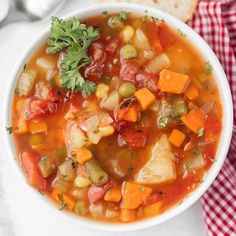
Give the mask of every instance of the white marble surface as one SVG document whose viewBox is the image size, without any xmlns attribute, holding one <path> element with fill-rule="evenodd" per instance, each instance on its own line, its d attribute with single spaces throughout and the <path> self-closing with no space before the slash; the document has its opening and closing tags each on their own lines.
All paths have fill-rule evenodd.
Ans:
<svg viewBox="0 0 236 236">
<path fill-rule="evenodd" d="M 2 134 L 5 130 L 1 126 L 0 135 L 0 144 L 2 144 L 0 150 L 0 236 L 64 236 L 77 235 L 90 236 L 94 235 L 103 236 L 142 236 L 151 236 L 155 235 L 162 236 L 181 236 L 185 235 L 192 236 L 202 236 L 206 235 L 203 220 L 201 207 L 199 201 L 190 208 L 175 218 L 163 224 L 141 231 L 130 233 L 109 233 L 90 230 L 67 222 L 62 222 L 60 216 L 57 211 L 52 209 L 46 205 L 43 201 L 39 201 L 37 197 L 32 193 L 27 185 L 22 180 L 17 172 L 5 150 Z M 0 90 L 1 98 L 7 83 L 9 74 L 18 57 L 30 41 L 37 36 L 37 31 L 47 22 L 34 24 L 22 23 L 12 24 L 0 29 Z M 70 0 L 59 14 L 62 15 L 77 7 L 92 4 L 95 0 L 80 1 Z M 21 14 L 14 12 L 7 21 L 14 21 L 16 17 Z M 2 99 L 0 99 L 0 124 L 2 124 Z"/>
</svg>

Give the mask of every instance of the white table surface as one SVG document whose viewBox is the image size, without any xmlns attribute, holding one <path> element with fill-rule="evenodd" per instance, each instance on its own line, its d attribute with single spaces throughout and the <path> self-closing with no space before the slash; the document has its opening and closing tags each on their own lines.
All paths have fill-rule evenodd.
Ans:
<svg viewBox="0 0 236 236">
<path fill-rule="evenodd" d="M 0 236 L 68 236 L 75 235 L 90 236 L 94 235 L 101 236 L 154 236 L 205 236 L 206 234 L 200 201 L 184 212 L 173 219 L 160 225 L 141 231 L 130 233 L 109 233 L 87 229 L 75 224 L 71 224 L 67 222 L 62 222 L 60 216 L 56 211 L 45 205 L 44 201 L 39 201 L 37 197 L 31 193 L 28 186 L 23 182 L 12 163 L 9 156 L 7 156 L 2 135 L 5 130 L 0 129 L 0 144 L 2 144 L 0 148 Z M 18 23 L 8 25 L 0 29 L 0 92 L 1 96 L 0 103 L 0 124 L 2 124 L 2 119 L 3 115 L 2 108 L 2 99 L 11 69 L 30 41 L 37 37 L 37 31 L 48 22 L 33 23 Z M 79 7 L 91 4 L 96 0 L 87 0 L 82 2 L 82 0 L 72 0 L 67 2 L 63 10 L 57 15 L 62 15 Z M 16 16 L 21 14 L 16 12 L 12 13 L 8 22 L 14 21 Z"/>
</svg>

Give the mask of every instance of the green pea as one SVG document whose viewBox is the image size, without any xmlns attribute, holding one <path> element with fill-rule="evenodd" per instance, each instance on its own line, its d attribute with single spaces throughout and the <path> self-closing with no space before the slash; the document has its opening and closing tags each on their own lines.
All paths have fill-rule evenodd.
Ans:
<svg viewBox="0 0 236 236">
<path fill-rule="evenodd" d="M 132 45 L 130 44 L 128 44 L 124 46 L 120 49 L 120 54 L 122 58 L 129 59 L 135 58 L 137 56 L 137 52 L 136 48 Z"/>
<path fill-rule="evenodd" d="M 118 91 L 121 96 L 126 98 L 134 95 L 135 91 L 135 87 L 133 83 L 129 82 L 125 82 L 121 84 L 119 88 L 119 91 Z"/>
</svg>

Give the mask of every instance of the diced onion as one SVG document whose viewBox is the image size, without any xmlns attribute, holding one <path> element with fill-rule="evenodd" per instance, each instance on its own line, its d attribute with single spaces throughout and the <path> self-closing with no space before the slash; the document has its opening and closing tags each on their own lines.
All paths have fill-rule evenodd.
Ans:
<svg viewBox="0 0 236 236">
<path fill-rule="evenodd" d="M 97 128 L 99 124 L 99 120 L 97 115 L 93 115 L 95 116 L 92 116 L 80 124 L 80 128 L 84 131 L 86 132 L 90 130 L 93 130 Z"/>
<path fill-rule="evenodd" d="M 106 113 L 104 112 L 102 112 L 98 114 L 99 124 L 101 126 L 105 126 L 110 124 L 113 123 L 113 119 L 110 117 L 112 116 L 110 116 Z"/>
<path fill-rule="evenodd" d="M 17 87 L 19 95 L 21 96 L 22 95 L 26 96 L 30 93 L 33 86 L 33 84 L 37 75 L 37 72 L 33 70 L 29 69 L 31 70 L 24 71 L 20 77 L 18 83 L 18 87 Z"/>
<path fill-rule="evenodd" d="M 100 104 L 101 107 L 111 111 L 118 105 L 119 101 L 119 95 L 117 91 L 113 91 L 107 98 L 102 100 Z"/>
<path fill-rule="evenodd" d="M 44 58 L 39 58 L 36 60 L 36 64 L 42 68 L 46 70 L 51 70 L 55 68 L 53 67 L 55 67 L 53 63 L 48 60 Z"/>
<path fill-rule="evenodd" d="M 158 55 L 151 59 L 147 64 L 145 68 L 145 70 L 151 73 L 157 73 L 161 71 L 163 69 L 168 67 L 170 63 L 170 61 L 167 55 L 165 54 L 160 54 L 162 55 Z"/>
</svg>

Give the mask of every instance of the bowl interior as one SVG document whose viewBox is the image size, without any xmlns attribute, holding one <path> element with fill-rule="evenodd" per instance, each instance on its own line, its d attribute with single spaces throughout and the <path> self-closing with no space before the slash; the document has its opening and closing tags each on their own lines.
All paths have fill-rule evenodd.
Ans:
<svg viewBox="0 0 236 236">
<path fill-rule="evenodd" d="M 61 217 L 65 217 L 65 220 L 69 220 L 73 223 L 78 223 L 84 226 L 91 228 L 109 231 L 128 231 L 142 229 L 158 224 L 170 219 L 183 211 L 197 201 L 207 189 L 216 177 L 224 161 L 230 144 L 233 124 L 233 117 L 232 100 L 230 91 L 226 76 L 217 58 L 205 41 L 189 27 L 184 23 L 172 16 L 153 8 L 135 4 L 121 3 L 108 3 L 104 4 L 94 5 L 93 6 L 77 10 L 64 17 L 67 18 L 73 16 L 77 17 L 81 19 L 102 13 L 103 11 L 114 12 L 124 11 L 136 13 L 142 15 L 147 15 L 156 17 L 163 20 L 174 29 L 178 29 L 187 35 L 187 39 L 191 42 L 194 47 L 199 50 L 204 57 L 205 61 L 209 61 L 213 67 L 213 71 L 219 90 L 223 109 L 222 126 L 222 132 L 218 147 L 216 158 L 217 161 L 215 162 L 205 177 L 205 181 L 193 192 L 184 199 L 183 203 L 170 209 L 161 215 L 134 223 L 122 224 L 110 224 L 76 217 L 71 214 L 66 212 L 60 213 Z M 40 33 L 39 34 L 38 39 L 32 43 L 19 60 L 12 73 L 4 99 L 4 122 L 3 127 L 7 127 L 10 126 L 11 116 L 11 110 L 12 96 L 17 79 L 25 62 L 33 52 L 47 37 L 49 33 L 49 27 Z M 9 155 L 13 161 L 16 154 L 12 138 L 4 132 L 7 149 Z M 22 181 L 25 181 L 23 174 L 18 163 L 18 161 L 16 166 L 19 174 L 22 176 Z M 55 208 L 55 206 L 48 199 L 43 198 L 45 202 Z M 37 194 L 42 199 L 41 195 L 34 190 L 32 192 Z"/>
</svg>

